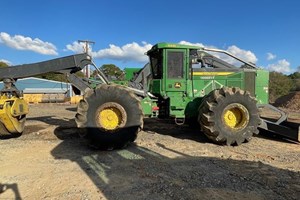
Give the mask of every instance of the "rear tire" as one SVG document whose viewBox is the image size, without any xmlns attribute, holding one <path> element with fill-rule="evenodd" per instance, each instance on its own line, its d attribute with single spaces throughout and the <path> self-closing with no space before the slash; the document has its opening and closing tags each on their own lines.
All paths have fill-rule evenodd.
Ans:
<svg viewBox="0 0 300 200">
<path fill-rule="evenodd" d="M 239 145 L 246 141 L 250 141 L 253 135 L 254 134 L 258 134 L 258 127 L 260 120 L 257 106 L 256 105 L 256 100 L 252 97 L 251 97 L 249 92 L 246 92 L 238 88 L 230 88 L 224 87 L 220 89 L 217 89 L 209 93 L 203 100 L 199 107 L 199 114 L 198 121 L 204 134 L 215 143 L 231 145 L 235 144 Z"/>
<path fill-rule="evenodd" d="M 80 134 L 83 135 L 86 133 L 91 142 L 91 145 L 97 148 L 108 150 L 123 148 L 136 139 L 138 131 L 143 125 L 143 115 L 140 103 L 137 97 L 130 91 L 121 86 L 115 85 L 103 85 L 98 86 L 95 90 L 91 90 L 86 93 L 83 99 L 79 102 L 76 117 L 77 126 L 82 129 Z"/>
</svg>

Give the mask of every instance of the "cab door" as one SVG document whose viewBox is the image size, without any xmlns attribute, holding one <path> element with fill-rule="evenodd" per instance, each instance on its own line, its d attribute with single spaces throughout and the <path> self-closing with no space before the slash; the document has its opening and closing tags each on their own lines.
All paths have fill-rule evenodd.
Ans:
<svg viewBox="0 0 300 200">
<path fill-rule="evenodd" d="M 185 69 L 186 57 L 186 50 L 182 49 L 167 49 L 165 52 L 165 58 L 166 73 L 163 75 L 167 76 L 163 79 L 165 79 L 166 92 L 185 92 L 186 90 L 186 73 Z"/>
</svg>

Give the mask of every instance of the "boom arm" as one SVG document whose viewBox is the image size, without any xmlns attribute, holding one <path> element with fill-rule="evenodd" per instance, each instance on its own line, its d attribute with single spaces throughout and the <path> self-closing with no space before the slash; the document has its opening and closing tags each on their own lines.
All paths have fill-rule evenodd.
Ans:
<svg viewBox="0 0 300 200">
<path fill-rule="evenodd" d="M 87 54 L 83 53 L 85 54 L 78 54 L 70 56 L 55 59 L 47 61 L 37 63 L 20 65 L 16 66 L 12 66 L 3 68 L 0 68 L 0 79 L 7 79 L 5 78 L 14 79 L 23 78 L 37 75 L 49 72 L 71 73 L 71 74 L 76 72 L 82 69 L 87 65 L 92 63 L 91 57 Z"/>
<path fill-rule="evenodd" d="M 23 98 L 20 98 L 21 94 L 19 90 L 15 87 L 14 83 L 17 79 L 22 78 L 33 76 L 49 72 L 56 72 L 65 74 L 70 82 L 80 90 L 84 92 L 88 89 L 92 88 L 88 80 L 77 76 L 74 73 L 84 68 L 85 66 L 90 64 L 96 67 L 91 58 L 88 54 L 78 54 L 75 55 L 59 58 L 42 62 L 30 64 L 0 68 L 0 79 L 3 79 L 4 88 L 0 90 L 0 137 L 14 137 L 20 135 L 23 131 L 25 125 L 26 115 L 28 112 L 28 105 Z M 104 74 L 100 71 L 99 75 L 102 81 L 107 84 L 108 82 Z"/>
</svg>

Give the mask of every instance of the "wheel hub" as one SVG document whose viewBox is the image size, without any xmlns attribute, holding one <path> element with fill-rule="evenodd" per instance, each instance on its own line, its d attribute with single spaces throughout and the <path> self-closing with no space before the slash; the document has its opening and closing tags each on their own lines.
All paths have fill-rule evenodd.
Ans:
<svg viewBox="0 0 300 200">
<path fill-rule="evenodd" d="M 116 103 L 110 102 L 102 105 L 98 108 L 98 112 L 97 119 L 96 118 L 97 123 L 100 127 L 105 129 L 108 130 L 115 130 L 124 126 L 125 126 L 126 120 L 127 118 L 126 113 L 123 107 Z"/>
<path fill-rule="evenodd" d="M 223 121 L 225 125 L 231 129 L 235 130 L 239 130 L 245 128 L 247 125 L 249 121 L 249 112 L 243 105 L 235 103 L 229 105 L 224 109 L 223 116 Z"/>
</svg>

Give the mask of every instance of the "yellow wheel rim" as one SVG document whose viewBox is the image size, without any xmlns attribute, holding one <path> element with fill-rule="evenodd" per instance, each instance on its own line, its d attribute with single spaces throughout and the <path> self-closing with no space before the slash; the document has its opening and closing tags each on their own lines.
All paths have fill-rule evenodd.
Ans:
<svg viewBox="0 0 300 200">
<path fill-rule="evenodd" d="M 100 112 L 98 119 L 102 127 L 108 130 L 113 130 L 117 128 L 121 122 L 122 120 L 122 116 L 120 111 L 116 108 L 106 108 L 101 111 Z"/>
<path fill-rule="evenodd" d="M 127 119 L 127 117 L 125 109 L 119 104 L 113 102 L 109 102 L 100 106 L 97 110 L 96 121 L 99 127 L 100 127 L 106 130 L 112 131 L 125 126 Z"/>
<path fill-rule="evenodd" d="M 246 127 L 249 121 L 249 113 L 248 111 L 243 105 L 239 104 L 231 104 L 224 109 L 223 116 L 223 120 L 226 126 L 234 130 L 238 130 L 242 129 Z"/>
</svg>

